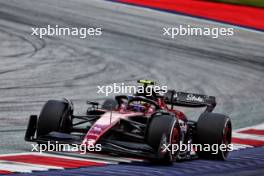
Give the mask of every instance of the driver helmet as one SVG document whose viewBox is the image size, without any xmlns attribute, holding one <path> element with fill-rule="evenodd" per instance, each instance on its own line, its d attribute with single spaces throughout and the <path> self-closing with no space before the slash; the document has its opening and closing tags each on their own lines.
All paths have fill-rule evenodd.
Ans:
<svg viewBox="0 0 264 176">
<path fill-rule="evenodd" d="M 131 106 L 133 111 L 140 112 L 142 112 L 144 110 L 144 106 L 140 103 L 136 103 L 132 105 Z"/>
</svg>

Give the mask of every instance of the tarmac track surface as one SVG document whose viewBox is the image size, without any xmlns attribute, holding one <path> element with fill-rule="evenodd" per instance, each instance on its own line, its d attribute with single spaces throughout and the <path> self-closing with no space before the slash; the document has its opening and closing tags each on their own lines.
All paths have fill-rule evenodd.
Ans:
<svg viewBox="0 0 264 176">
<path fill-rule="evenodd" d="M 218 105 L 215 111 L 229 115 L 232 119 L 235 128 L 247 126 L 263 122 L 264 106 L 264 34 L 235 27 L 235 34 L 231 37 L 222 37 L 215 39 L 208 37 L 192 37 L 184 36 L 171 39 L 164 37 L 162 27 L 171 27 L 179 25 L 189 25 L 204 27 L 227 27 L 222 24 L 213 23 L 193 18 L 104 1 L 94 0 L 0 0 L 0 116 L 1 145 L 0 153 L 9 153 L 29 150 L 29 146 L 22 141 L 29 114 L 38 114 L 45 101 L 49 99 L 59 99 L 66 96 L 74 101 L 77 113 L 83 113 L 86 107 L 85 103 L 86 99 L 95 100 L 102 100 L 105 96 L 96 94 L 98 85 L 105 85 L 124 82 L 133 85 L 137 79 L 144 78 L 156 80 L 160 85 L 164 84 L 177 90 L 215 95 L 217 97 Z M 45 37 L 41 39 L 36 36 L 31 36 L 31 27 L 41 27 L 49 25 L 71 27 L 101 27 L 103 31 L 103 36 L 83 39 L 76 37 L 61 36 Z M 190 117 L 194 114 L 190 112 Z"/>
</svg>

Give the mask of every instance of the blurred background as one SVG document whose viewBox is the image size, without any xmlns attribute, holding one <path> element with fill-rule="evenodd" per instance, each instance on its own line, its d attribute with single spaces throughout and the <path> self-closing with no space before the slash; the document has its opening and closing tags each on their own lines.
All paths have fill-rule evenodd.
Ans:
<svg viewBox="0 0 264 176">
<path fill-rule="evenodd" d="M 97 86 L 124 82 L 129 85 L 135 85 L 137 79 L 146 79 L 155 80 L 160 85 L 167 85 L 170 89 L 216 96 L 218 104 L 215 111 L 229 115 L 232 119 L 235 129 L 264 122 L 264 61 L 263 8 L 263 2 L 255 0 L 246 1 L 235 1 L 227 0 L 219 2 L 186 0 L 171 1 L 123 0 L 113 2 L 98 0 L 0 0 L 0 135 L 0 153 L 9 153 L 28 150 L 28 146 L 23 142 L 23 138 L 29 114 L 38 114 L 46 101 L 50 99 L 59 99 L 66 97 L 73 100 L 77 113 L 84 113 L 87 107 L 86 100 L 94 100 L 101 101 L 106 97 L 97 94 Z M 213 40 L 211 36 L 182 36 L 172 39 L 163 36 L 163 27 L 174 27 L 181 25 L 189 25 L 197 27 L 234 27 L 234 36 L 223 36 Z M 64 27 L 102 27 L 102 36 L 82 38 L 66 36 L 52 36 L 41 38 L 31 35 L 31 27 L 44 27 L 48 25 L 58 25 Z M 197 113 L 186 108 L 187 115 L 192 119 L 197 119 Z"/>
</svg>

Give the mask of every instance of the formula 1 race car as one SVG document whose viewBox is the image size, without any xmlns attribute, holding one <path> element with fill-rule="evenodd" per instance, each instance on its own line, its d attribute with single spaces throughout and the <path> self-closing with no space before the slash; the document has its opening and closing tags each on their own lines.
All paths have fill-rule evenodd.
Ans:
<svg viewBox="0 0 264 176">
<path fill-rule="evenodd" d="M 164 95 L 154 93 L 150 96 L 143 93 L 137 93 L 133 95 L 118 95 L 111 99 L 106 99 L 102 104 L 88 101 L 89 107 L 85 115 L 75 115 L 73 105 L 71 101 L 66 99 L 60 100 L 49 100 L 44 106 L 39 116 L 31 114 L 24 140 L 39 143 L 54 142 L 83 145 L 91 145 L 100 144 L 102 152 L 115 155 L 141 157 L 161 163 L 171 163 L 176 160 L 194 158 L 209 158 L 222 160 L 226 159 L 229 151 L 227 146 L 231 143 L 232 126 L 230 118 L 222 114 L 212 113 L 216 105 L 215 97 L 190 93 L 178 92 L 174 90 L 169 90 Z M 205 107 L 205 111 L 200 116 L 197 122 L 188 120 L 184 113 L 175 109 L 175 106 L 196 107 Z M 206 146 L 223 145 L 227 148 L 217 148 L 217 151 L 190 148 L 182 150 L 174 146 L 181 144 L 198 144 L 204 147 Z M 140 80 L 138 82 L 143 84 L 146 89 L 154 85 L 154 81 Z"/>
</svg>

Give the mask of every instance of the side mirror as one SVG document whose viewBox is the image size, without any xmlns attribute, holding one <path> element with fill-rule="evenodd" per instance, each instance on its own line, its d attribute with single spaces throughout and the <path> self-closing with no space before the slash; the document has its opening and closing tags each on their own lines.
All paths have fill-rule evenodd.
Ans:
<svg viewBox="0 0 264 176">
<path fill-rule="evenodd" d="M 89 105 L 92 105 L 92 109 L 98 109 L 99 103 L 97 102 L 89 101 L 85 102 Z"/>
</svg>

